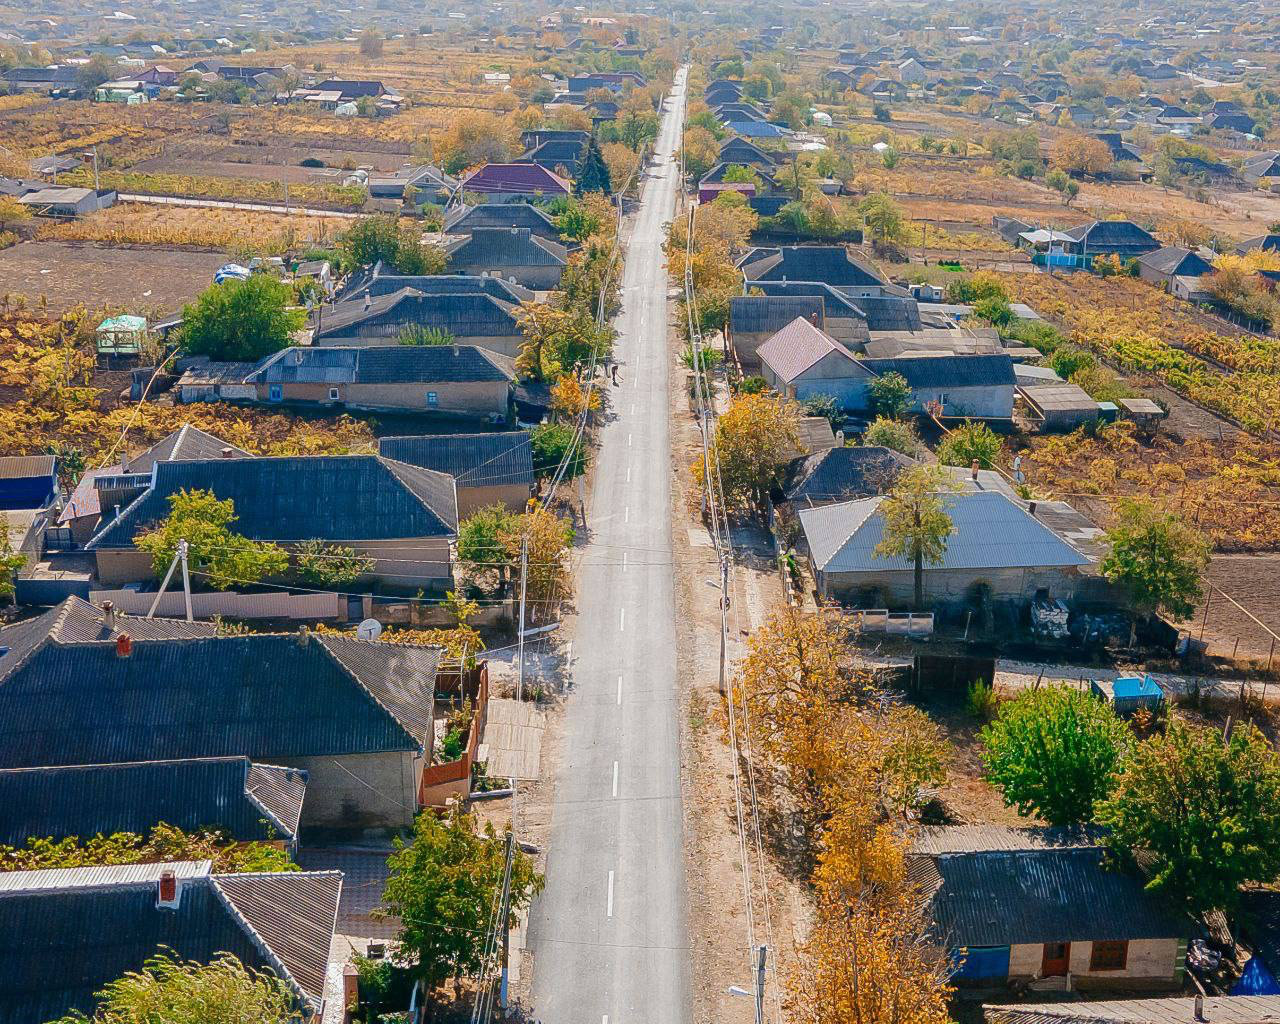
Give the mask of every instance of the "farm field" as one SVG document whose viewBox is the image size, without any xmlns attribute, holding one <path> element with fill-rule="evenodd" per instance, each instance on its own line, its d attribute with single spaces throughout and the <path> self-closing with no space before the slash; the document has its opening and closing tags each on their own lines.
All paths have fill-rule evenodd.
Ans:
<svg viewBox="0 0 1280 1024">
<path fill-rule="evenodd" d="M 51 240 L 34 240 L 0 251 L 0 293 L 25 295 L 33 305 L 43 297 L 51 311 L 58 312 L 80 306 L 92 309 L 118 308 L 140 313 L 150 310 L 168 314 L 191 300 L 210 283 L 217 268 L 228 260 L 226 254 L 169 247 L 118 246 L 108 247 L 91 243 Z"/>
</svg>

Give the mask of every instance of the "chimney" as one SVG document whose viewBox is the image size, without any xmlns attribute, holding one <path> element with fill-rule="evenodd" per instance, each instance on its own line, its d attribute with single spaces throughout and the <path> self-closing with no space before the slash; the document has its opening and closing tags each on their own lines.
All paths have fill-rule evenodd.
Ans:
<svg viewBox="0 0 1280 1024">
<path fill-rule="evenodd" d="M 220 453 L 221 457 L 224 458 L 229 459 L 234 457 L 234 449 L 229 446 L 221 448 Z"/>
<path fill-rule="evenodd" d="M 1204 998 L 1202 994 L 1196 994 L 1194 1001 L 1194 1019 L 1198 1022 L 1204 1022 L 1208 1020 L 1207 1016 L 1204 1013 Z"/>
<path fill-rule="evenodd" d="M 120 633 L 116 639 L 116 653 L 118 658 L 127 658 L 131 656 L 132 650 L 132 639 L 128 633 Z"/>
<path fill-rule="evenodd" d="M 306 625 L 301 625 L 298 630 L 297 637 L 297 642 L 299 646 L 304 648 L 309 644 L 310 630 Z"/>
<path fill-rule="evenodd" d="M 1030 501 L 1028 507 L 1028 513 L 1033 517 L 1035 516 L 1036 512 L 1037 503 L 1034 501 Z"/>
<path fill-rule="evenodd" d="M 371 306 L 371 295 L 366 291 L 364 299 L 363 307 L 364 311 L 368 311 Z"/>
<path fill-rule="evenodd" d="M 974 459 L 971 464 L 971 479 L 976 482 L 978 480 L 979 476 L 980 463 L 978 459 Z"/>
<path fill-rule="evenodd" d="M 174 871 L 166 868 L 161 874 L 157 884 L 157 909 L 177 909 L 179 905 L 178 886 L 177 877 Z"/>
<path fill-rule="evenodd" d="M 114 604 L 110 601 L 106 601 L 101 605 L 103 627 L 109 631 L 113 629 L 115 623 Z"/>
</svg>

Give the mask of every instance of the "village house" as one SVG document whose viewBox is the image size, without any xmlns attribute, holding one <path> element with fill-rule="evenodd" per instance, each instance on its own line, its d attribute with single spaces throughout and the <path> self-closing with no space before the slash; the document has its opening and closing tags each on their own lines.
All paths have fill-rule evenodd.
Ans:
<svg viewBox="0 0 1280 1024">
<path fill-rule="evenodd" d="M 1165 908 L 1156 897 L 1146 892 L 1142 881 L 1105 862 L 1095 834 L 1086 830 L 1012 829 L 995 826 L 926 826 L 920 830 L 909 858 L 908 872 L 928 901 L 934 936 L 959 960 L 953 982 L 961 987 L 1005 987 L 1009 982 L 1061 977 L 1077 990 L 1097 989 L 1175 992 L 1181 984 L 1189 923 Z"/>
<path fill-rule="evenodd" d="M 343 879 L 338 871 L 215 875 L 208 860 L 9 872 L 0 874 L 0 1013 L 0 1019 L 19 1024 L 57 1019 L 73 1012 L 93 1014 L 100 990 L 163 952 L 185 961 L 208 963 L 219 953 L 231 953 L 247 967 L 277 976 L 290 992 L 302 1020 L 320 1021 L 329 1006 L 344 1004 L 340 979 L 331 988 L 329 977 L 341 978 L 341 964 L 331 953 Z"/>
<path fill-rule="evenodd" d="M 452 586 L 451 541 L 457 531 L 457 510 L 453 479 L 445 475 L 372 455 L 224 459 L 154 463 L 150 475 L 130 479 L 135 495 L 103 523 L 84 548 L 95 556 L 98 580 L 106 585 L 149 581 L 155 578 L 151 554 L 136 548 L 137 539 L 168 517 L 171 497 L 184 491 L 203 490 L 234 503 L 236 532 L 250 539 L 293 547 L 311 540 L 344 545 L 374 561 L 366 577 L 381 589 L 442 591 Z"/>
<path fill-rule="evenodd" d="M 1114 221 L 1095 221 L 1067 230 L 1062 246 L 1065 253 L 1083 258 L 1091 258 L 1107 255 L 1115 255 L 1122 259 L 1136 258 L 1160 248 L 1160 242 L 1145 230 L 1129 221 L 1118 220 Z"/>
<path fill-rule="evenodd" d="M 397 171 L 387 174 L 370 174 L 366 183 L 370 197 L 377 199 L 404 199 L 408 193 L 412 193 L 417 204 L 430 203 L 441 205 L 448 201 L 458 187 L 458 181 L 432 165 L 406 165 Z"/>
<path fill-rule="evenodd" d="M 568 253 L 563 245 L 532 234 L 529 228 L 513 227 L 473 227 L 470 233 L 445 246 L 450 268 L 462 274 L 477 276 L 483 273 L 503 278 L 530 289 L 551 291 L 557 287 L 568 264 Z"/>
<path fill-rule="evenodd" d="M 881 296 L 891 287 L 878 271 L 857 259 L 843 246 L 814 245 L 810 246 L 786 246 L 773 250 L 758 250 L 750 255 L 741 266 L 747 287 L 751 288 L 763 282 L 821 282 L 850 298 Z"/>
<path fill-rule="evenodd" d="M 463 192 L 481 196 L 485 202 L 532 202 L 547 201 L 570 196 L 572 192 L 572 182 L 535 163 L 491 163 L 480 168 L 465 178 L 461 185 Z"/>
<path fill-rule="evenodd" d="M 923 576 L 925 606 L 943 611 L 989 604 L 1020 608 L 1040 596 L 1070 604 L 1083 588 L 1081 572 L 1094 561 L 1056 532 L 1038 513 L 1037 502 L 1025 503 L 994 491 L 966 491 L 942 497 L 953 528 L 940 563 L 925 565 Z M 820 597 L 860 607 L 904 609 L 914 602 L 914 563 L 910 558 L 876 554 L 886 526 L 880 508 L 883 498 L 879 496 L 799 510 L 798 517 Z"/>
<path fill-rule="evenodd" d="M 381 287 L 369 287 L 358 294 L 317 310 L 311 345 L 320 348 L 351 345 L 400 347 L 400 337 L 411 328 L 430 328 L 444 332 L 459 345 L 480 346 L 510 358 L 518 354 L 525 340 L 517 319 L 518 306 L 513 302 L 497 296 L 503 291 L 500 285 L 481 285 L 473 275 L 458 278 L 456 284 L 433 287 L 429 294 L 409 284 L 384 293 Z"/>
<path fill-rule="evenodd" d="M 386 437 L 379 439 L 379 453 L 384 457 L 451 476 L 456 484 L 459 520 L 464 520 L 481 508 L 499 504 L 516 513 L 525 512 L 536 482 L 530 436 L 526 430 L 509 432 Z"/>
<path fill-rule="evenodd" d="M 561 234 L 552 217 L 539 207 L 528 204 L 494 203 L 486 203 L 473 206 L 462 205 L 445 214 L 443 230 L 444 235 L 469 235 L 478 229 L 524 229 L 535 237 L 559 245 L 564 244 Z"/>
<path fill-rule="evenodd" d="M 1177 297 L 1193 301 L 1207 301 L 1209 295 L 1200 280 L 1213 272 L 1213 265 L 1197 252 L 1181 247 L 1164 247 L 1138 257 L 1138 268 L 1141 279 L 1158 286 Z"/>
<path fill-rule="evenodd" d="M 912 459 L 888 448 L 863 445 L 834 447 L 815 452 L 800 460 L 791 468 L 784 496 L 792 511 L 880 495 L 890 490 L 903 470 L 916 464 Z"/>
<path fill-rule="evenodd" d="M 984 1006 L 985 1024 L 1119 1024 L 1206 1024 L 1211 1021 L 1226 1024 L 1271 1024 L 1280 1018 L 1280 995 L 1209 995 L 1134 999 L 1051 1002 Z"/>
<path fill-rule="evenodd" d="M 472 345 L 415 346 L 385 345 L 362 347 L 289 348 L 267 359 L 244 378 L 262 404 L 283 403 L 333 409 L 346 407 L 388 412 L 437 413 L 496 422 L 506 421 L 510 413 L 511 392 L 515 377 L 514 360 L 495 351 Z"/>
<path fill-rule="evenodd" d="M 423 779 L 435 751 L 435 696 L 442 649 L 362 640 L 344 634 L 260 634 L 151 639 L 120 633 L 112 640 L 53 634 L 46 622 L 59 608 L 40 617 L 41 629 L 9 627 L 0 636 L 19 631 L 9 651 L 0 657 L 0 769 L 24 769 L 231 757 L 306 772 L 307 784 L 297 827 L 351 831 L 408 828 L 423 802 Z"/>
<path fill-rule="evenodd" d="M 797 318 L 804 319 L 820 329 L 825 329 L 824 305 L 822 296 L 781 296 L 750 295 L 732 297 L 729 301 L 729 319 L 727 331 L 727 340 L 744 374 L 753 375 L 758 373 L 760 364 L 757 351 L 761 345 Z"/>
<path fill-rule="evenodd" d="M 254 763 L 244 755 L 95 765 L 46 767 L 0 770 L 0 844 L 21 848 L 30 840 L 80 838 L 124 832 L 146 835 L 162 823 L 193 833 L 216 829 L 235 842 L 267 842 L 295 846 L 307 782 L 306 771 Z"/>
</svg>

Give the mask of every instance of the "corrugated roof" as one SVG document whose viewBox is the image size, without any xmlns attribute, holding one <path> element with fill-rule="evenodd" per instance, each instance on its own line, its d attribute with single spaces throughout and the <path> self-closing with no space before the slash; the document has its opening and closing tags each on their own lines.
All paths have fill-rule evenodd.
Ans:
<svg viewBox="0 0 1280 1024">
<path fill-rule="evenodd" d="M 0 479 L 20 479 L 53 477 L 56 467 L 56 457 L 52 455 L 36 455 L 34 456 L 16 456 L 0 457 Z"/>
<path fill-rule="evenodd" d="M 821 297 L 824 305 L 824 316 L 833 319 L 854 319 L 865 321 L 866 315 L 855 301 L 829 285 L 819 282 L 785 281 L 755 281 L 748 286 L 753 290 L 758 290 L 767 296 L 795 296 L 804 295 Z"/>
<path fill-rule="evenodd" d="M 474 227 L 472 231 L 447 247 L 451 265 L 461 268 L 473 267 L 494 270 L 508 267 L 551 266 L 563 267 L 567 265 L 567 250 L 557 242 L 532 234 L 528 228 L 514 227 Z"/>
<path fill-rule="evenodd" d="M 462 187 L 464 191 L 498 194 L 527 193 L 544 193 L 548 195 L 569 195 L 572 189 L 571 184 L 560 176 L 538 164 L 506 163 L 492 163 L 480 168 L 463 180 Z"/>
<path fill-rule="evenodd" d="M 378 455 L 344 456 L 299 456 L 182 462 L 156 464 L 153 486 L 89 541 L 85 549 L 129 548 L 139 535 L 165 519 L 170 510 L 169 497 L 187 489 L 209 490 L 221 500 L 232 500 L 236 517 L 232 529 L 257 541 L 295 542 L 317 539 L 333 542 L 452 536 L 457 530 L 457 504 L 451 477 L 396 465 Z"/>
<path fill-rule="evenodd" d="M 730 331 L 736 333 L 776 333 L 799 317 L 814 322 L 821 330 L 825 327 L 823 298 L 818 295 L 777 296 L 759 295 L 731 297 L 729 305 Z"/>
<path fill-rule="evenodd" d="M 523 286 L 492 275 L 480 276 L 472 274 L 404 275 L 385 272 L 379 263 L 372 273 L 354 276 L 345 287 L 339 305 L 362 299 L 364 295 L 383 296 L 407 288 L 425 295 L 462 294 L 485 294 L 512 306 L 531 300 L 536 296 L 533 291 Z M 525 204 L 504 204 L 512 208 L 532 208 Z"/>
<path fill-rule="evenodd" d="M 887 359 L 863 359 L 861 364 L 877 376 L 892 372 L 900 373 L 914 389 L 941 389 L 959 387 L 1013 386 L 1016 382 L 1011 356 L 1002 353 L 996 354 L 941 356 L 916 355 Z"/>
<path fill-rule="evenodd" d="M 749 283 L 758 280 L 820 282 L 836 287 L 863 286 L 883 286 L 886 282 L 875 269 L 859 261 L 843 246 L 816 245 L 812 246 L 784 246 L 774 253 L 758 260 L 745 262 L 742 269 Z"/>
<path fill-rule="evenodd" d="M 450 234 L 469 234 L 477 228 L 503 228 L 520 227 L 529 229 L 534 235 L 558 242 L 562 237 L 553 219 L 544 211 L 528 203 L 487 203 L 474 206 L 463 206 L 449 213 L 444 220 L 444 232 Z"/>
<path fill-rule="evenodd" d="M 1168 938 L 1185 937 L 1190 926 L 1145 890 L 1141 880 L 1103 865 L 1104 851 L 1095 847 L 910 855 L 915 880 L 931 882 L 926 889 L 935 933 L 950 947 Z"/>
<path fill-rule="evenodd" d="M 1090 561 L 1016 502 L 997 492 L 949 493 L 942 496 L 953 527 L 941 563 L 927 568 L 953 570 L 1082 566 Z M 883 538 L 884 522 L 879 510 L 882 496 L 803 510 L 798 514 L 816 569 L 830 573 L 912 570 L 913 560 L 903 556 L 883 557 L 873 553 Z"/>
<path fill-rule="evenodd" d="M 414 324 L 443 329 L 460 339 L 471 337 L 515 336 L 520 334 L 513 304 L 478 290 L 452 293 L 442 291 L 427 296 L 409 286 L 387 294 L 372 295 L 367 307 L 363 296 L 338 303 L 321 313 L 319 326 L 314 336 L 318 343 L 320 339 L 361 334 L 361 328 L 381 326 L 406 326 Z"/>
<path fill-rule="evenodd" d="M 798 317 L 758 347 L 756 356 L 780 379 L 790 384 L 825 357 L 835 353 L 848 363 L 850 376 L 857 373 L 858 361 L 844 348 L 823 331 L 803 317 Z"/>
<path fill-rule="evenodd" d="M 1180 247 L 1165 247 L 1138 257 L 1139 262 L 1158 273 L 1174 276 L 1202 276 L 1213 272 L 1213 266 L 1196 252 Z"/>
<path fill-rule="evenodd" d="M 1038 827 L 1013 828 L 994 825 L 947 825 L 943 826 L 921 826 L 913 835 L 912 852 L 923 854 L 972 853 L 986 851 L 1000 851 L 1004 852 L 1095 847 L 1104 833 L 1102 829 L 1090 826 L 1066 828 Z"/>
<path fill-rule="evenodd" d="M 451 475 L 459 487 L 482 487 L 533 484 L 534 472 L 529 432 L 525 431 L 512 432 L 389 437 L 379 439 L 379 453 L 385 457 Z"/>
<path fill-rule="evenodd" d="M 874 446 L 839 447 L 809 456 L 803 462 L 786 496 L 788 500 L 799 505 L 816 505 L 867 497 L 887 491 L 905 467 L 913 465 L 912 460 L 887 448 Z"/>
<path fill-rule="evenodd" d="M 1211 1021 L 1215 1024 L 1275 1024 L 1280 1021 L 1280 996 L 1210 996 L 1203 997 L 1202 1014 L 1197 1016 L 1195 997 L 1147 998 L 1008 1005 L 989 1005 L 983 1008 L 987 1024 L 1200 1024 Z"/>
<path fill-rule="evenodd" d="M 244 755 L 267 764 L 302 756 L 418 750 L 430 742 L 438 650 L 324 637 L 302 643 L 294 636 L 260 634 L 191 640 L 135 642 L 129 657 L 119 657 L 112 643 L 48 644 L 0 678 L 0 767 L 13 768 Z"/>
<path fill-rule="evenodd" d="M 161 822 L 190 831 L 218 827 L 239 841 L 295 837 L 306 784 L 306 773 L 293 769 L 251 764 L 246 756 L 101 765 L 0 770 L 0 843 L 21 847 L 31 838 L 87 837 L 124 831 L 145 834 Z"/>
<path fill-rule="evenodd" d="M 341 885 L 339 873 L 290 872 L 271 875 L 209 876 L 208 862 L 79 869 L 100 875 L 93 887 L 70 883 L 64 886 L 14 889 L 12 877 L 0 876 L 0 1020 L 6 1024 L 35 1024 L 76 1010 L 92 1014 L 97 990 L 166 949 L 181 959 L 208 962 L 221 953 L 230 953 L 252 968 L 273 970 L 313 1012 L 320 1008 Z M 161 909 L 156 906 L 156 884 L 162 871 L 172 871 L 183 879 L 176 909 Z M 67 872 L 11 873 L 11 875 L 49 875 Z"/>
<path fill-rule="evenodd" d="M 212 860 L 155 863 L 105 865 L 6 872 L 0 872 L 0 896 L 12 893 L 63 890 L 91 889 L 121 885 L 154 884 L 167 872 L 173 872 L 178 879 L 200 878 L 210 876 Z"/>
</svg>

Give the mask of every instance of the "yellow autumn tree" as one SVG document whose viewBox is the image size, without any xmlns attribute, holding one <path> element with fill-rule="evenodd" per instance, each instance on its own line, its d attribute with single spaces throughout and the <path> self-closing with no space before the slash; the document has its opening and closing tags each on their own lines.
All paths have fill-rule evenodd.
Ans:
<svg viewBox="0 0 1280 1024">
<path fill-rule="evenodd" d="M 551 410 L 557 418 L 569 420 L 578 419 L 587 408 L 594 412 L 600 409 L 600 397 L 598 392 L 588 390 L 583 387 L 576 375 L 570 374 L 564 376 L 551 387 Z"/>
<path fill-rule="evenodd" d="M 734 397 L 727 411 L 717 419 L 712 443 L 714 455 L 719 466 L 719 479 L 728 509 L 737 512 L 757 511 L 763 514 L 767 506 L 769 490 L 782 466 L 802 452 L 798 433 L 799 413 L 795 403 L 773 394 L 742 394 Z M 692 466 L 695 482 L 700 489 L 705 489 L 703 460 L 699 458 Z"/>
<path fill-rule="evenodd" d="M 1058 138 L 1050 148 L 1050 165 L 1069 174 L 1097 175 L 1110 170 L 1114 162 L 1111 152 L 1107 145 L 1099 140 L 1074 131 Z"/>
<path fill-rule="evenodd" d="M 497 539 L 505 550 L 513 566 L 519 566 L 522 544 L 527 544 L 527 567 L 526 596 L 532 619 L 546 618 L 554 605 L 571 594 L 572 585 L 567 556 L 575 535 L 572 523 L 558 516 L 547 506 L 533 502 L 523 514 L 507 517 L 499 526 Z"/>
</svg>

